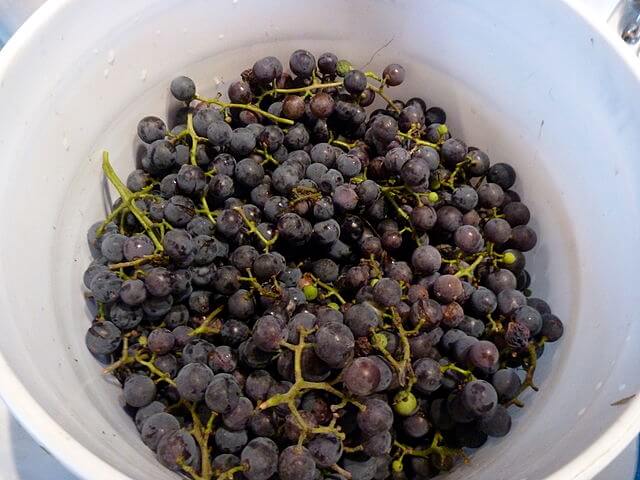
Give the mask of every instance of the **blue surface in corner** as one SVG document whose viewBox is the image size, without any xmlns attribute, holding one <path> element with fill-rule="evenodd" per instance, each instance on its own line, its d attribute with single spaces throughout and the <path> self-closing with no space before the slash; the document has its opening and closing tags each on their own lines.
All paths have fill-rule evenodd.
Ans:
<svg viewBox="0 0 640 480">
<path fill-rule="evenodd" d="M 634 478 L 634 480 L 640 480 L 640 440 L 638 443 L 637 459 L 636 464 L 636 468 Z"/>
</svg>

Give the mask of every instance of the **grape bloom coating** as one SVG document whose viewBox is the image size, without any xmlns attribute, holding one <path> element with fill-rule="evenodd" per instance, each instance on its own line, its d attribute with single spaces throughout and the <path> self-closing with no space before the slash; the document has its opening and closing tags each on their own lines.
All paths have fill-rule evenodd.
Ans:
<svg viewBox="0 0 640 480">
<path fill-rule="evenodd" d="M 144 443 L 164 466 L 194 480 L 428 479 L 454 467 L 469 450 L 510 432 L 512 408 L 525 406 L 521 396 L 530 388 L 537 391 L 533 373 L 546 345 L 563 337 L 563 324 L 544 300 L 531 296 L 525 254 L 537 244 L 537 234 L 529 225 L 530 211 L 513 189 L 517 175 L 511 164 L 491 162 L 487 154 L 451 134 L 444 110 L 417 97 L 404 101 L 388 97 L 389 88 L 405 82 L 405 67 L 390 63 L 380 74 L 361 70 L 330 52 L 316 57 L 307 50 L 295 50 L 286 67 L 273 55 L 258 60 L 228 87 L 228 99 L 202 97 L 189 76 L 175 77 L 168 89 L 180 107 L 171 125 L 154 115 L 141 118 L 136 133 L 146 150 L 139 167 L 121 181 L 104 151 L 102 171 L 120 196 L 105 219 L 89 228 L 88 241 L 94 258 L 82 278 L 96 306 L 96 315 L 86 334 L 86 346 L 122 384 L 124 400 Z M 366 111 L 376 101 L 382 108 Z"/>
</svg>

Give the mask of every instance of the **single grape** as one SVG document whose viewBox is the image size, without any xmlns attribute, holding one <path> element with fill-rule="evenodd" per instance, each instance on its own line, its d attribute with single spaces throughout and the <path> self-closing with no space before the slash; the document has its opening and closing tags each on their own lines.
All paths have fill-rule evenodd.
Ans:
<svg viewBox="0 0 640 480">
<path fill-rule="evenodd" d="M 499 185 L 502 189 L 506 190 L 510 188 L 515 183 L 516 177 L 516 173 L 512 166 L 506 163 L 497 163 L 492 165 L 487 174 L 487 181 Z"/>
<path fill-rule="evenodd" d="M 463 405 L 473 414 L 480 417 L 487 417 L 493 414 L 498 405 L 498 399 L 496 391 L 491 384 L 483 380 L 473 380 L 465 385 L 462 391 L 461 398 Z"/>
<path fill-rule="evenodd" d="M 515 369 L 507 368 L 503 368 L 495 372 L 492 377 L 491 382 L 495 389 L 501 401 L 513 399 L 518 393 L 522 383 Z"/>
<path fill-rule="evenodd" d="M 405 68 L 398 64 L 391 64 L 386 66 L 383 72 L 382 76 L 388 86 L 395 86 L 399 85 L 404 81 L 405 77 Z"/>
<path fill-rule="evenodd" d="M 246 430 L 232 431 L 220 426 L 215 429 L 214 440 L 215 445 L 219 451 L 226 453 L 239 453 L 248 442 L 248 434 Z"/>
<path fill-rule="evenodd" d="M 200 401 L 205 395 L 205 391 L 214 378 L 214 374 L 208 366 L 202 363 L 189 363 L 180 369 L 175 381 L 176 387 L 182 398 L 189 401 Z"/>
<path fill-rule="evenodd" d="M 159 441 L 166 435 L 179 430 L 180 424 L 176 417 L 168 413 L 162 412 L 160 413 L 156 413 L 147 418 L 142 425 L 141 436 L 144 443 L 150 448 L 155 451 L 157 449 Z"/>
<path fill-rule="evenodd" d="M 355 342 L 353 334 L 347 326 L 341 323 L 330 322 L 321 326 L 316 334 L 314 349 L 319 358 L 329 365 L 332 368 L 342 368 L 350 361 L 353 356 Z"/>
<path fill-rule="evenodd" d="M 541 335 L 547 339 L 547 342 L 554 342 L 558 340 L 563 336 L 564 330 L 564 326 L 562 322 L 556 315 L 549 313 L 542 313 L 542 322 Z"/>
<path fill-rule="evenodd" d="M 109 321 L 95 322 L 88 330 L 85 336 L 85 343 L 90 352 L 95 355 L 107 355 L 112 353 L 117 350 L 121 343 L 121 330 Z"/>
<path fill-rule="evenodd" d="M 182 470 L 182 465 L 186 465 L 193 468 L 198 466 L 200 462 L 200 456 L 199 449 L 192 435 L 186 429 L 181 429 L 167 434 L 161 437 L 157 446 L 157 457 L 160 463 L 171 470 L 178 471 Z"/>
<path fill-rule="evenodd" d="M 266 315 L 257 320 L 253 330 L 253 340 L 258 348 L 266 352 L 275 352 L 280 348 L 280 344 L 287 338 L 287 332 L 276 318 L 270 315 Z"/>
<path fill-rule="evenodd" d="M 512 232 L 510 224 L 506 220 L 499 218 L 495 218 L 488 221 L 485 225 L 483 231 L 486 239 L 491 242 L 498 244 L 506 243 L 511 237 L 511 232 Z"/>
<path fill-rule="evenodd" d="M 431 393 L 438 389 L 442 385 L 440 383 L 442 376 L 438 362 L 430 358 L 421 358 L 413 363 L 413 368 L 416 379 L 416 383 L 415 385 L 418 390 L 424 393 Z"/>
<path fill-rule="evenodd" d="M 309 52 L 305 50 L 299 49 L 291 53 L 289 64 L 291 71 L 297 76 L 303 78 L 310 78 L 315 69 L 316 63 L 315 57 Z"/>
<path fill-rule="evenodd" d="M 390 452 L 392 444 L 392 437 L 390 431 L 382 431 L 370 437 L 363 442 L 363 452 L 370 456 L 375 457 L 388 454 Z"/>
<path fill-rule="evenodd" d="M 182 101 L 187 102 L 191 101 L 194 97 L 196 93 L 196 88 L 195 84 L 191 78 L 184 76 L 180 76 L 172 79 L 170 86 L 170 90 L 173 96 L 178 100 Z"/>
<path fill-rule="evenodd" d="M 315 462 L 311 454 L 308 449 L 302 446 L 293 445 L 284 449 L 280 454 L 278 466 L 278 472 L 280 480 L 313 480 L 315 475 Z"/>
<path fill-rule="evenodd" d="M 508 434 L 511 428 L 511 418 L 505 407 L 501 405 L 498 405 L 494 413 L 490 416 L 484 417 L 480 420 L 479 425 L 480 430 L 491 437 L 502 437 Z"/>
<path fill-rule="evenodd" d="M 355 395 L 365 396 L 373 393 L 380 384 L 381 374 L 379 367 L 370 357 L 358 357 L 353 360 L 353 362 L 346 366 L 343 372 L 343 381 L 346 388 Z"/>
<path fill-rule="evenodd" d="M 132 374 L 124 381 L 123 391 L 125 402 L 129 405 L 138 408 L 146 406 L 155 399 L 157 391 L 156 386 L 152 379 L 146 375 L 136 374 Z"/>
<path fill-rule="evenodd" d="M 504 315 L 509 315 L 515 312 L 518 308 L 526 306 L 526 297 L 520 291 L 513 289 L 506 289 L 497 294 L 498 311 Z M 539 313 L 529 306 L 532 310 L 539 315 Z"/>
<path fill-rule="evenodd" d="M 229 430 L 234 431 L 244 430 L 254 409 L 253 405 L 249 399 L 245 397 L 240 397 L 235 408 L 234 409 L 225 411 L 222 418 L 224 427 Z"/>
<path fill-rule="evenodd" d="M 421 414 L 416 414 L 405 418 L 402 423 L 402 427 L 405 433 L 414 438 L 420 438 L 425 436 L 429 431 L 429 423 L 425 416 Z"/>
<path fill-rule="evenodd" d="M 397 305 L 400 301 L 402 293 L 400 285 L 397 281 L 390 278 L 382 278 L 374 285 L 373 294 L 374 300 L 379 304 L 386 307 Z"/>
<path fill-rule="evenodd" d="M 533 249 L 537 243 L 537 236 L 534 230 L 526 225 L 517 225 L 511 231 L 511 237 L 509 243 L 511 247 L 523 252 Z"/>
<path fill-rule="evenodd" d="M 503 213 L 507 222 L 513 227 L 521 225 L 525 225 L 529 222 L 530 218 L 530 212 L 527 206 L 519 201 L 513 201 L 506 204 L 503 209 Z"/>
<path fill-rule="evenodd" d="M 500 355 L 498 349 L 494 343 L 486 340 L 481 340 L 478 342 L 473 344 L 469 349 L 467 355 L 467 361 L 474 367 L 486 372 L 490 372 L 493 370 L 497 369 Z"/>
<path fill-rule="evenodd" d="M 241 462 L 248 467 L 243 473 L 247 480 L 267 480 L 276 473 L 278 464 L 278 447 L 271 439 L 263 437 L 257 437 L 247 443 L 241 454 Z"/>
<path fill-rule="evenodd" d="M 150 144 L 165 137 L 167 129 L 164 122 L 159 118 L 152 116 L 147 116 L 140 120 L 137 127 L 137 132 L 140 139 L 145 143 Z"/>
<path fill-rule="evenodd" d="M 175 338 L 173 334 L 170 330 L 163 328 L 157 328 L 152 330 L 147 339 L 147 345 L 150 351 L 159 355 L 163 355 L 172 351 L 175 344 Z"/>
<path fill-rule="evenodd" d="M 381 320 L 379 312 L 370 304 L 367 302 L 354 304 L 347 309 L 344 315 L 345 324 L 351 329 L 355 337 L 366 336 L 372 328 L 379 327 Z"/>
<path fill-rule="evenodd" d="M 308 442 L 307 447 L 317 466 L 323 468 L 327 468 L 337 463 L 342 455 L 343 449 L 343 444 L 338 438 L 333 435 L 327 434 L 322 434 L 316 436 Z"/>
</svg>

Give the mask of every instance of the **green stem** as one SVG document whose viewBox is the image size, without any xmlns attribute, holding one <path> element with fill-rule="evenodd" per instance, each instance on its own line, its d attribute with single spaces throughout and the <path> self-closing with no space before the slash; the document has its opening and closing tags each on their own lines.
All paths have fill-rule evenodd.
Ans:
<svg viewBox="0 0 640 480">
<path fill-rule="evenodd" d="M 256 103 L 259 103 L 265 96 L 277 94 L 287 94 L 306 93 L 315 90 L 338 87 L 342 86 L 343 82 L 341 81 L 337 81 L 335 82 L 325 83 L 315 82 L 310 85 L 303 87 L 283 89 L 279 88 L 276 88 L 266 91 L 259 96 Z"/>
<path fill-rule="evenodd" d="M 368 84 L 367 88 L 371 90 L 381 97 L 396 113 L 400 113 L 401 109 L 385 94 L 382 87 L 376 87 Z"/>
<path fill-rule="evenodd" d="M 153 362 L 155 361 L 155 354 L 151 356 L 151 360 L 144 360 L 142 357 L 142 353 L 138 352 L 135 357 L 135 361 L 140 364 L 146 367 L 152 373 L 158 376 L 158 381 L 163 381 L 175 387 L 176 385 L 175 381 L 166 373 L 157 368 Z"/>
<path fill-rule="evenodd" d="M 189 333 L 189 336 L 207 335 L 220 333 L 220 325 L 212 325 L 215 318 L 224 310 L 224 306 L 219 306 L 211 312 L 199 326 Z"/>
<path fill-rule="evenodd" d="M 206 199 L 206 195 L 203 195 L 201 201 L 203 208 L 205 214 L 208 218 L 214 225 L 216 224 L 216 220 L 214 216 L 209 207 L 208 203 Z"/>
<path fill-rule="evenodd" d="M 213 473 L 211 462 L 211 453 L 208 445 L 210 433 L 214 429 L 208 425 L 206 429 L 203 429 L 202 423 L 196 409 L 195 404 L 189 404 L 189 410 L 191 414 L 193 425 L 193 435 L 200 448 L 201 465 L 200 466 L 200 474 L 193 480 L 212 480 L 214 471 Z M 213 420 L 218 415 L 212 412 L 208 423 L 213 424 Z M 187 472 L 192 476 L 196 472 Z"/>
<path fill-rule="evenodd" d="M 229 103 L 222 101 L 217 98 L 207 98 L 201 97 L 196 95 L 196 99 L 205 103 L 214 104 L 223 108 L 228 109 L 234 108 L 239 109 L 249 110 L 259 114 L 275 122 L 282 123 L 288 125 L 293 125 L 296 123 L 289 119 L 279 117 L 261 109 L 261 108 L 251 104 L 245 104 Z"/>
<path fill-rule="evenodd" d="M 103 151 L 103 158 L 102 167 L 105 175 L 117 190 L 123 202 L 133 214 L 143 227 L 155 246 L 157 251 L 161 252 L 164 250 L 162 244 L 153 231 L 153 223 L 135 204 L 134 199 L 134 195 L 118 177 L 109 160 L 109 154 L 107 151 Z"/>
<path fill-rule="evenodd" d="M 529 356 L 529 365 L 525 379 L 515 397 L 505 405 L 506 407 L 513 405 L 520 407 L 524 406 L 523 402 L 518 398 L 529 388 L 530 388 L 537 392 L 539 389 L 534 382 L 534 375 L 537 364 L 537 357 L 536 344 L 530 342 L 527 348 Z M 541 345 L 545 342 L 544 341 L 541 341 Z"/>
<path fill-rule="evenodd" d="M 439 145 L 420 139 L 406 133 L 402 132 L 398 132 L 397 135 L 403 138 L 410 140 L 419 145 L 422 145 L 429 146 L 435 149 L 439 149 Z"/>
<path fill-rule="evenodd" d="M 243 221 L 249 230 L 249 233 L 252 233 L 256 235 L 264 246 L 265 252 L 268 252 L 270 247 L 275 244 L 278 238 L 278 233 L 276 232 L 273 238 L 269 240 L 263 235 L 252 220 L 247 217 L 242 207 L 234 207 L 234 210 L 239 213 Z"/>
<path fill-rule="evenodd" d="M 469 380 L 475 380 L 475 376 L 468 370 L 463 369 L 459 367 L 452 363 L 451 364 L 443 365 L 440 368 L 441 372 L 444 373 L 448 371 L 454 371 L 463 375 Z"/>
<path fill-rule="evenodd" d="M 472 264 L 465 268 L 458 270 L 455 274 L 456 277 L 461 278 L 467 277 L 468 278 L 473 278 L 476 267 L 485 259 L 485 255 L 479 255 Z"/>
<path fill-rule="evenodd" d="M 235 473 L 243 472 L 247 469 L 247 465 L 239 465 L 235 467 L 233 467 L 219 474 L 216 480 L 233 480 Z"/>
<path fill-rule="evenodd" d="M 111 270 L 118 270 L 123 268 L 132 267 L 136 267 L 148 263 L 155 261 L 165 259 L 164 255 L 160 254 L 154 254 L 150 255 L 147 255 L 131 261 L 112 264 L 108 265 Z"/>
<path fill-rule="evenodd" d="M 328 426 L 310 427 L 300 413 L 296 404 L 296 400 L 300 397 L 303 392 L 309 390 L 323 390 L 339 398 L 344 402 L 349 401 L 362 410 L 366 407 L 360 403 L 347 397 L 343 393 L 326 382 L 312 382 L 304 380 L 302 369 L 302 354 L 305 348 L 311 347 L 311 344 L 305 342 L 307 336 L 313 332 L 300 326 L 299 331 L 299 339 L 298 343 L 294 345 L 284 342 L 281 346 L 291 349 L 294 354 L 294 373 L 295 381 L 288 391 L 284 393 L 275 395 L 259 404 L 257 408 L 263 410 L 283 404 L 288 406 L 297 423 L 302 435 L 306 438 L 310 434 L 330 433 L 341 439 L 345 439 L 345 435 L 335 424 L 333 420 Z"/>
<path fill-rule="evenodd" d="M 327 292 L 324 297 L 329 297 L 334 296 L 342 304 L 347 303 L 337 290 L 331 285 L 324 282 L 320 281 L 317 277 L 310 275 L 314 282 L 319 286 L 326 290 Z"/>
</svg>

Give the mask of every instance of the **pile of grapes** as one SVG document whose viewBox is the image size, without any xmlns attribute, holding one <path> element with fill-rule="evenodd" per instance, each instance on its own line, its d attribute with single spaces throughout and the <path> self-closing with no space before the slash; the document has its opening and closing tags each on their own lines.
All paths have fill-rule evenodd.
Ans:
<svg viewBox="0 0 640 480">
<path fill-rule="evenodd" d="M 528 225 L 531 212 L 512 189 L 517 175 L 508 163 L 491 164 L 487 154 L 450 135 L 444 110 L 415 97 L 405 102 L 388 97 L 388 88 L 403 83 L 405 68 L 392 63 L 380 74 L 359 70 L 328 52 L 316 59 L 306 50 L 296 50 L 289 59 L 290 75 L 275 56 L 260 59 L 228 87 L 228 99 L 200 97 L 191 78 L 181 76 L 171 81 L 170 92 L 182 104 L 171 129 L 158 117 L 142 118 L 137 134 L 147 149 L 140 166 L 121 182 L 104 152 L 103 172 L 120 195 L 106 219 L 90 228 L 88 238 L 94 257 L 83 278 L 97 314 L 85 337 L 89 349 L 123 385 L 124 400 L 144 441 L 163 465 L 196 480 L 428 479 L 466 459 L 465 449 L 481 447 L 489 437 L 504 437 L 511 428 L 510 406 L 522 407 L 521 393 L 534 386 L 533 373 L 546 343 L 560 339 L 564 326 L 543 300 L 531 297 L 524 253 L 534 247 L 538 237 Z M 364 109 L 378 99 L 386 107 L 367 113 Z"/>
</svg>

